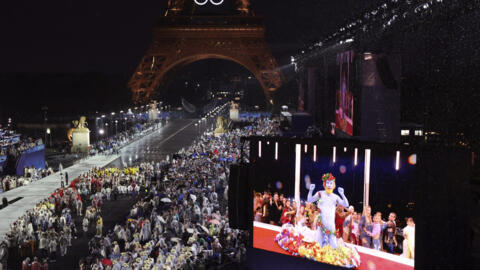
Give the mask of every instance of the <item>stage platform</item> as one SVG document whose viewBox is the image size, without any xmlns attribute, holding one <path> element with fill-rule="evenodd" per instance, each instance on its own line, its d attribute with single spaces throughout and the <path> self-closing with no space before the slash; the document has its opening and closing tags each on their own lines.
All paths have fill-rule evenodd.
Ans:
<svg viewBox="0 0 480 270">
<path fill-rule="evenodd" d="M 405 258 L 400 256 L 355 245 L 347 244 L 356 248 L 361 258 L 361 264 L 358 270 L 389 270 L 393 269 L 398 270 L 414 270 L 414 260 Z M 286 255 L 290 255 L 288 252 L 279 247 L 277 243 L 274 240 L 275 236 L 281 231 L 281 227 L 254 221 L 253 240 L 254 238 L 253 247 L 256 248 Z"/>
</svg>

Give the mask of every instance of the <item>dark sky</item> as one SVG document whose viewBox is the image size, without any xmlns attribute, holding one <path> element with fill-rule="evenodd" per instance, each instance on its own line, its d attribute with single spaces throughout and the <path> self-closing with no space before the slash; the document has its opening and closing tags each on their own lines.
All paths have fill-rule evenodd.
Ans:
<svg viewBox="0 0 480 270">
<path fill-rule="evenodd" d="M 3 1 L 0 5 L 0 72 L 53 72 L 57 73 L 86 72 L 131 73 L 139 62 L 151 39 L 151 32 L 154 21 L 164 13 L 167 0 L 120 1 L 106 0 L 59 0 L 37 1 L 18 0 L 14 1 Z M 295 53 L 304 41 L 329 33 L 364 7 L 378 1 L 334 0 L 253 0 L 252 4 L 257 15 L 264 15 L 267 28 L 267 38 L 276 56 L 283 59 L 287 55 Z"/>
<path fill-rule="evenodd" d="M 168 0 L 119 1 L 107 0 L 48 0 L 44 1 L 22 0 L 0 1 L 0 92 L 7 93 L 10 99 L 0 97 L 0 121 L 14 113 L 21 113 L 28 118 L 32 112 L 41 117 L 38 113 L 43 106 L 49 107 L 49 113 L 61 115 L 66 112 L 105 110 L 127 106 L 131 101 L 131 92 L 127 87 L 127 82 L 139 63 L 152 38 L 152 27 L 157 19 L 164 15 Z M 290 64 L 290 56 L 298 53 L 302 47 L 326 36 L 345 24 L 346 20 L 360 13 L 366 6 L 370 6 L 379 0 L 252 0 L 253 11 L 258 15 L 264 17 L 266 28 L 266 38 L 275 57 L 280 65 Z M 236 72 L 238 68 L 226 63 L 214 67 L 221 71 Z M 190 68 L 209 69 L 212 62 L 206 61 Z M 172 79 L 183 80 L 178 76 Z"/>
</svg>

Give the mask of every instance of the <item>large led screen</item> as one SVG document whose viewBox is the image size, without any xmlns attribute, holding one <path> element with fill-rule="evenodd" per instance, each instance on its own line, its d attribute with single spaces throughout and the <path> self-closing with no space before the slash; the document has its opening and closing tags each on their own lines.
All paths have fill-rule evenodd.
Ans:
<svg viewBox="0 0 480 270">
<path fill-rule="evenodd" d="M 416 154 L 411 150 L 386 147 L 371 147 L 332 145 L 296 144 L 284 145 L 272 141 L 266 142 L 259 142 L 252 164 L 255 177 L 253 211 L 253 246 L 256 248 L 349 268 L 362 269 L 413 269 L 415 252 L 415 202 Z"/>
<path fill-rule="evenodd" d="M 349 135 L 353 137 L 354 102 L 353 95 L 351 91 L 351 86 L 354 82 L 351 80 L 353 73 L 352 67 L 353 69 L 354 51 L 348 51 L 337 54 L 337 58 L 336 62 L 339 70 L 339 78 L 336 93 L 336 102 L 335 113 L 336 115 L 335 120 L 336 128 Z"/>
</svg>

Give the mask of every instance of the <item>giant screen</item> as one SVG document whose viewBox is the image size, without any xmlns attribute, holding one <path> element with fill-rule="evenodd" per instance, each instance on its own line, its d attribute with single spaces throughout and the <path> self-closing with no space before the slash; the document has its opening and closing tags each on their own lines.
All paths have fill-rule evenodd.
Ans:
<svg viewBox="0 0 480 270">
<path fill-rule="evenodd" d="M 351 91 L 351 88 L 354 82 L 352 79 L 353 69 L 354 51 L 345 51 L 347 52 L 338 53 L 336 63 L 339 71 L 338 75 L 339 77 L 336 92 L 336 102 L 335 111 L 336 115 L 335 120 L 336 128 L 349 135 L 353 136 L 353 123 L 354 102 L 353 95 Z"/>
<path fill-rule="evenodd" d="M 415 205 L 416 153 L 407 148 L 358 146 L 335 144 L 306 144 L 286 145 L 273 141 L 263 142 L 256 146 L 252 164 L 255 177 L 253 211 L 253 247 L 264 250 L 354 269 L 401 269 L 410 270 L 414 268 L 415 241 Z"/>
</svg>

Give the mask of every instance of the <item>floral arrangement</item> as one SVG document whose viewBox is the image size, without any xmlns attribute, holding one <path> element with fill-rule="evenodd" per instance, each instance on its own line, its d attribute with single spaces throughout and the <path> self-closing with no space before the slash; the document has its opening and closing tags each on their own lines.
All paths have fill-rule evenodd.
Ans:
<svg viewBox="0 0 480 270">
<path fill-rule="evenodd" d="M 331 231 L 327 229 L 326 228 L 323 223 L 322 220 L 321 214 L 320 213 L 317 217 L 317 224 L 321 229 L 324 234 L 329 235 L 335 235 L 335 232 L 333 231 Z"/>
<path fill-rule="evenodd" d="M 294 256 L 303 257 L 308 259 L 339 266 L 350 268 L 356 268 L 360 266 L 360 257 L 356 249 L 354 248 L 343 245 L 339 245 L 337 249 L 334 249 L 328 245 L 323 247 L 322 248 L 318 242 L 309 242 L 303 241 L 304 236 L 296 231 L 295 227 L 289 224 L 285 224 L 282 228 L 281 232 L 275 237 L 275 242 L 282 248 Z"/>
<path fill-rule="evenodd" d="M 287 251 L 293 255 L 295 256 L 299 256 L 299 255 L 298 251 L 303 241 L 303 235 L 300 234 L 296 232 L 295 228 L 290 224 L 286 224 L 282 227 L 282 231 L 276 236 L 275 240 L 281 248 Z"/>
</svg>

